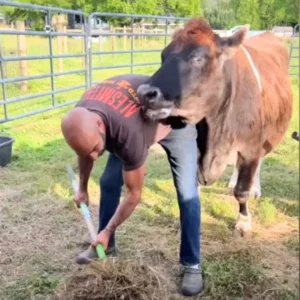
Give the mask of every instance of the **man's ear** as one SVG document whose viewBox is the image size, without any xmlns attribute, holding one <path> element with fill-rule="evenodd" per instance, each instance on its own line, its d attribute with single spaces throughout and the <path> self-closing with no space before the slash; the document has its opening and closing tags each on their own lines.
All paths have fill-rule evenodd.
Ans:
<svg viewBox="0 0 300 300">
<path fill-rule="evenodd" d="M 232 58 L 235 54 L 239 46 L 243 43 L 247 36 L 249 31 L 250 25 L 245 25 L 235 33 L 231 36 L 222 38 L 220 38 L 218 43 L 219 49 L 220 58 L 225 61 L 226 60 Z"/>
<path fill-rule="evenodd" d="M 102 131 L 105 132 L 106 128 L 103 121 L 101 120 L 103 119 L 97 118 L 96 120 L 98 128 Z"/>
</svg>

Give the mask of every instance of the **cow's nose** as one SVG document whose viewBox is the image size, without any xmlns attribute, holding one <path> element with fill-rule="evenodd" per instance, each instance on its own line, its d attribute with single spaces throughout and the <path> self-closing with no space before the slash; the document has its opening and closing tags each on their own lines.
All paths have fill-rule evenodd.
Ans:
<svg viewBox="0 0 300 300">
<path fill-rule="evenodd" d="M 154 102 L 160 99 L 162 95 L 160 89 L 149 85 L 147 84 L 142 84 L 137 90 L 137 94 L 139 98 L 142 102 L 142 104 L 146 104 L 149 103 Z"/>
<path fill-rule="evenodd" d="M 150 90 L 144 94 L 144 96 L 146 100 L 150 100 L 154 98 L 156 99 L 158 94 L 158 91 L 155 89 L 151 89 L 153 90 Z"/>
</svg>

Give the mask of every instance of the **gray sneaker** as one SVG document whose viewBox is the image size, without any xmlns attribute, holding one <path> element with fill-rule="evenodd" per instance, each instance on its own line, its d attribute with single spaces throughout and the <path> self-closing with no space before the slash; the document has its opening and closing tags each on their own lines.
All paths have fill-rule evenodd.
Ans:
<svg viewBox="0 0 300 300">
<path fill-rule="evenodd" d="M 88 264 L 94 260 L 98 259 L 98 256 L 96 251 L 94 247 L 90 246 L 89 245 L 88 249 L 81 253 L 77 255 L 76 259 L 76 263 L 79 264 Z M 115 247 L 111 247 L 106 250 L 106 255 L 112 255 L 116 254 L 116 250 Z"/>
<path fill-rule="evenodd" d="M 185 296 L 191 296 L 196 295 L 202 292 L 204 288 L 203 280 L 201 272 L 201 269 L 196 269 L 188 267 L 185 267 L 184 270 L 183 278 L 181 288 L 181 293 Z"/>
</svg>

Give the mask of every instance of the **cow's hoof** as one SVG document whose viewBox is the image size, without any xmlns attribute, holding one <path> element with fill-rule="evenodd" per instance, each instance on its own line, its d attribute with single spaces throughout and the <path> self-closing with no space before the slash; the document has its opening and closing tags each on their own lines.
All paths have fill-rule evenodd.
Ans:
<svg viewBox="0 0 300 300">
<path fill-rule="evenodd" d="M 250 191 L 249 196 L 252 198 L 260 198 L 261 196 L 261 188 L 256 186 L 252 186 L 252 187 Z"/>
<path fill-rule="evenodd" d="M 236 185 L 236 181 L 229 181 L 228 186 L 229 189 L 232 190 L 233 190 Z"/>
<path fill-rule="evenodd" d="M 252 236 L 252 231 L 250 231 L 252 230 L 244 231 L 240 229 L 235 228 L 233 232 L 233 236 L 236 238 L 241 238 L 250 239 Z"/>
<path fill-rule="evenodd" d="M 234 230 L 234 236 L 237 237 L 249 238 L 253 235 L 252 234 L 251 215 L 245 216 L 241 214 L 240 213 L 236 224 Z"/>
</svg>

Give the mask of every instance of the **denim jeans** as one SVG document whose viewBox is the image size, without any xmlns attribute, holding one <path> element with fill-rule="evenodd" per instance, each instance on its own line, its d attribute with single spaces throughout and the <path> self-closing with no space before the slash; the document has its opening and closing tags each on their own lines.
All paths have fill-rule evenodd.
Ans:
<svg viewBox="0 0 300 300">
<path fill-rule="evenodd" d="M 168 160 L 170 164 L 177 196 L 180 212 L 181 235 L 180 256 L 180 263 L 184 265 L 192 265 L 200 263 L 200 202 L 197 187 L 197 146 L 196 142 L 197 132 L 194 125 L 187 125 L 185 128 L 172 130 L 168 136 L 159 143 L 166 152 Z M 104 229 L 115 212 L 120 201 L 121 191 L 123 185 L 122 168 L 122 163 L 114 154 L 110 153 L 104 172 L 100 180 L 100 192 L 99 227 L 98 232 Z M 112 248 L 115 244 L 115 236 L 112 235 L 108 246 Z"/>
</svg>

